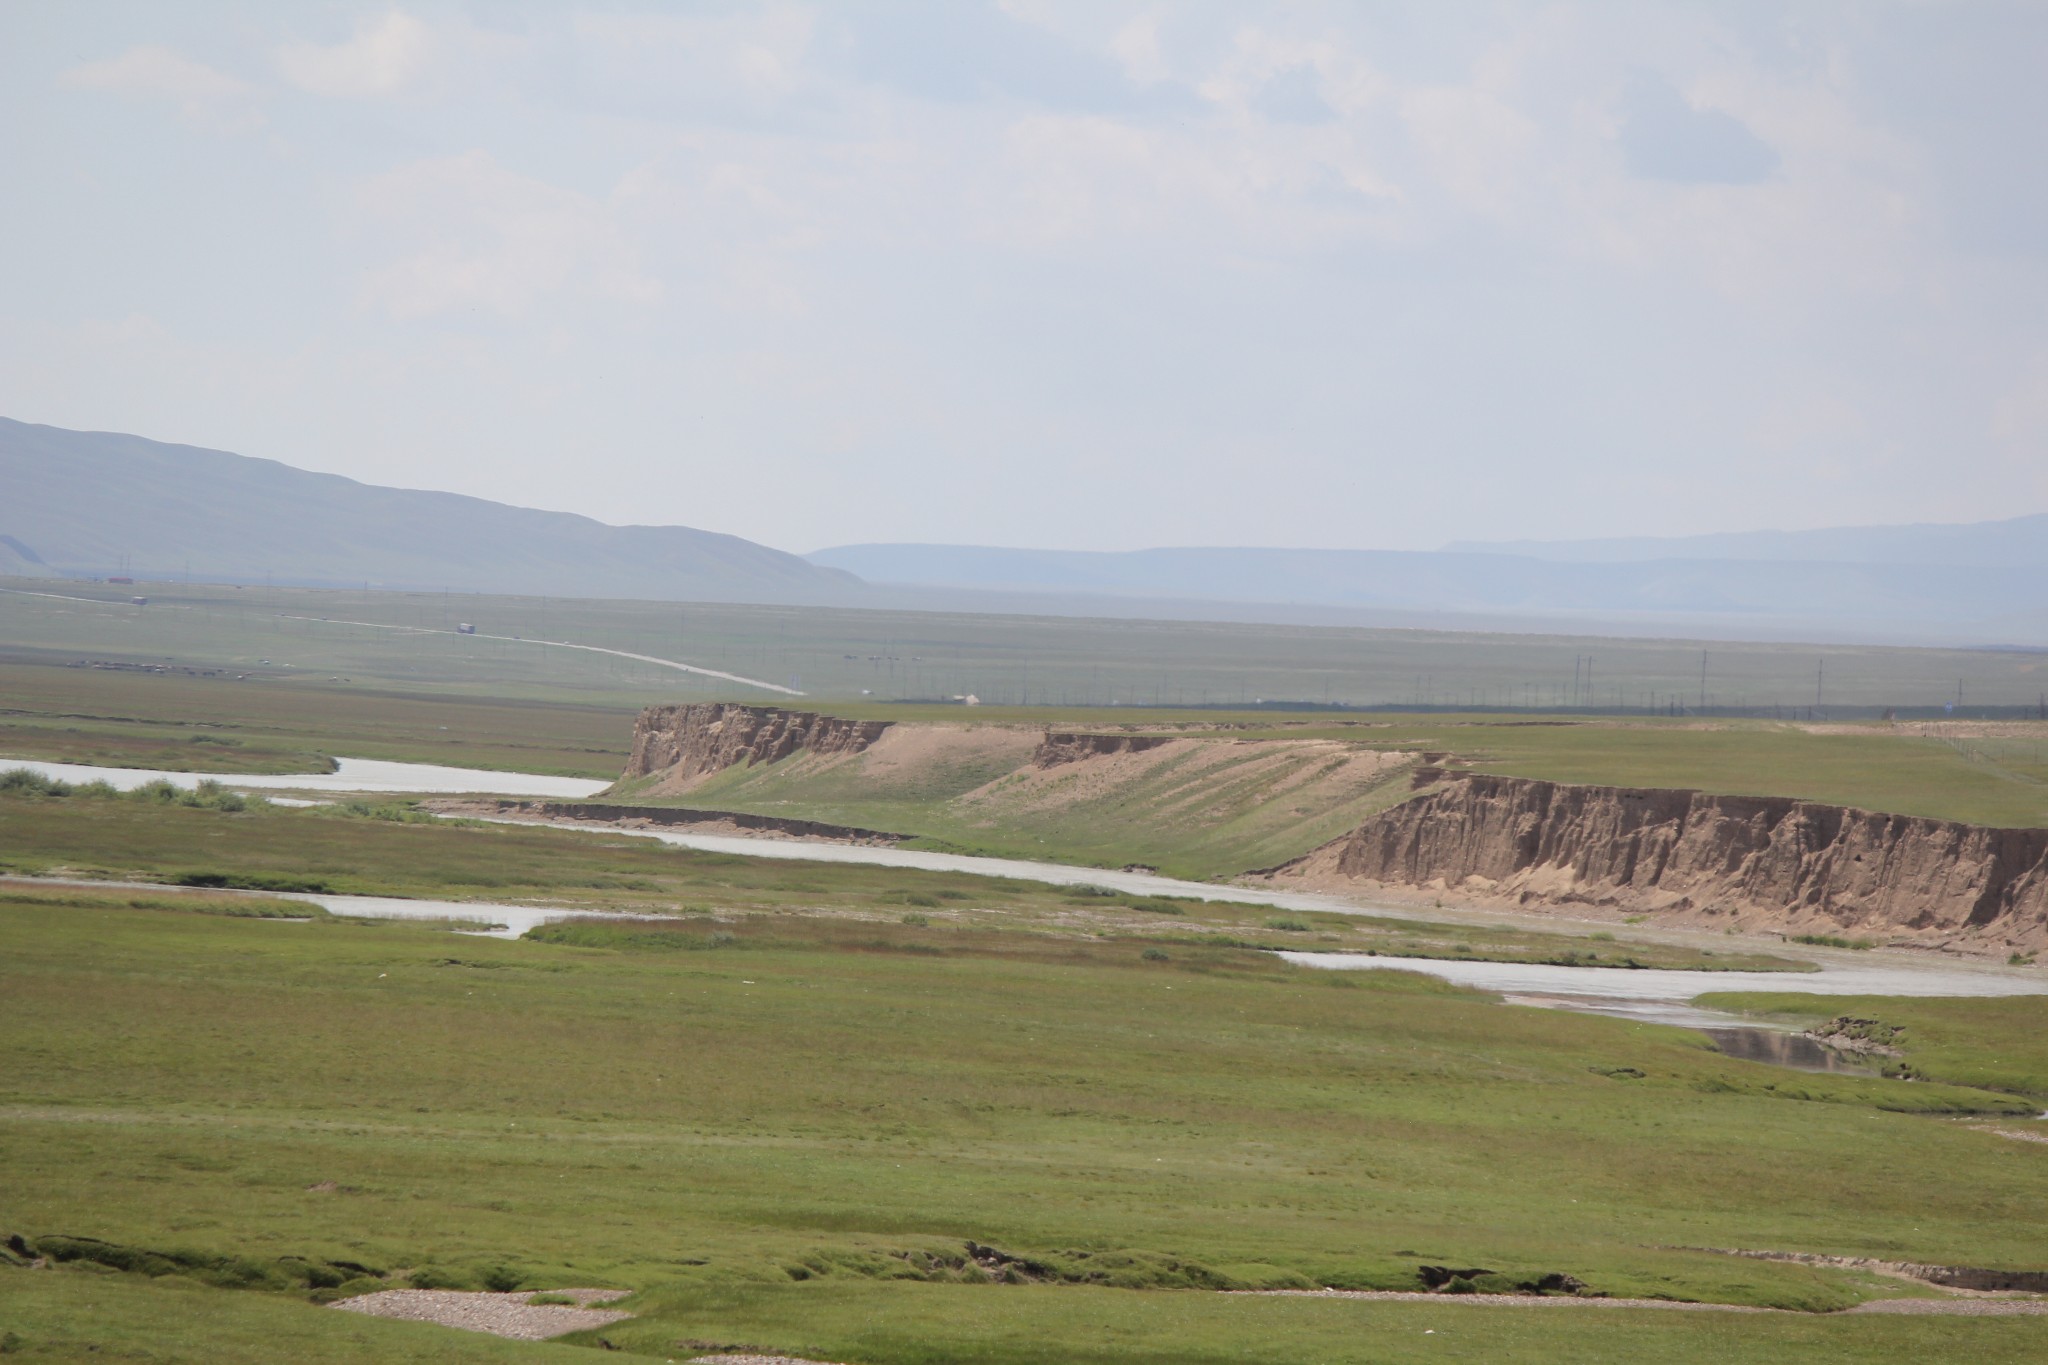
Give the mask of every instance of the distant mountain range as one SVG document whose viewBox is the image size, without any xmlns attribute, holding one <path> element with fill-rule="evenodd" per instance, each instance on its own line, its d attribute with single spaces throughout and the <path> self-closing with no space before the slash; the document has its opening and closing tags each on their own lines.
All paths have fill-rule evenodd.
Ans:
<svg viewBox="0 0 2048 1365">
<path fill-rule="evenodd" d="M 1663 538 L 1629 538 L 1558 541 L 1454 542 L 1445 551 L 1513 555 L 1547 560 L 1592 563 L 1691 560 L 1928 565 L 1986 568 L 2048 568 L 2048 513 L 1967 524 L 1918 524 L 1832 528 L 1802 531 L 1760 531 Z"/>
<path fill-rule="evenodd" d="M 829 599 L 856 585 L 849 575 L 737 537 L 684 527 L 612 526 L 572 514 L 524 509 L 457 494 L 385 488 L 229 453 L 108 433 L 79 432 L 0 419 L 0 573 L 78 576 L 126 574 L 139 578 L 386 587 L 570 596 L 757 601 Z"/>
<path fill-rule="evenodd" d="M 1957 642 L 2048 644 L 2048 599 L 2041 587 L 2048 565 L 2048 515 L 1974 526 L 1923 526 L 1648 540 L 1459 547 L 1419 552 L 1192 547 L 1116 552 L 1049 551 L 933 544 L 860 544 L 817 551 L 810 562 L 848 571 L 875 585 L 1124 599 L 1174 599 L 1239 604 L 1243 613 L 1262 603 L 1370 614 L 1427 613 L 1438 628 L 1457 628 L 1459 617 L 1514 618 L 1530 629 Z M 1105 615 L 1127 609 L 1102 603 Z"/>
<path fill-rule="evenodd" d="M 798 556 L 713 531 L 671 526 L 615 527 L 573 514 L 525 509 L 456 494 L 383 488 L 226 452 L 0 420 L 0 577 L 98 576 L 469 591 L 560 596 L 778 603 L 955 612 L 1267 622 L 1275 624 L 1769 639 L 2048 646 L 2048 514 L 1970 525 L 1927 525 L 1565 542 L 1464 543 L 1429 552 L 1188 547 L 1103 553 L 921 544 L 855 544 Z"/>
</svg>

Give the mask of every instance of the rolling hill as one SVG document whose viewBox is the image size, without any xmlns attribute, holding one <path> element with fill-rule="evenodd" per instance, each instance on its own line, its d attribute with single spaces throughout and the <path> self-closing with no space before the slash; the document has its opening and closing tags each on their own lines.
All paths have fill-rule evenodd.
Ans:
<svg viewBox="0 0 2048 1365">
<path fill-rule="evenodd" d="M 0 418 L 0 572 L 37 576 L 131 575 L 141 578 L 282 583 L 625 598 L 824 602 L 858 587 L 852 576 L 737 537 L 680 526 L 613 526 L 573 514 L 520 508 L 457 494 L 380 487 L 246 456 L 110 433 L 79 432 Z"/>
</svg>

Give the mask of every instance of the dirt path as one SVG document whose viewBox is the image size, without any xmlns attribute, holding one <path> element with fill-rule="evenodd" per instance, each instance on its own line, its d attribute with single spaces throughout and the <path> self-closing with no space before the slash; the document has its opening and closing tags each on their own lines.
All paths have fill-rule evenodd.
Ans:
<svg viewBox="0 0 2048 1365">
<path fill-rule="evenodd" d="M 490 640 L 580 651 L 613 656 L 752 687 L 792 697 L 808 695 L 797 689 L 739 675 L 653 656 L 595 646 L 566 642 L 441 629 L 283 614 L 279 613 L 280 619 L 321 624 L 335 624 L 383 630 L 407 634 L 452 636 L 461 639 Z"/>
</svg>

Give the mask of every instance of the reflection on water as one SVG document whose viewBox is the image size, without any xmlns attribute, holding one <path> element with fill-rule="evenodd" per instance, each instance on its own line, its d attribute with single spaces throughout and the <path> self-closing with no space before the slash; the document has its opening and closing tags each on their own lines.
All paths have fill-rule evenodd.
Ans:
<svg viewBox="0 0 2048 1365">
<path fill-rule="evenodd" d="M 1809 1071 L 1879 1074 L 1879 1069 L 1863 1059 L 1836 1051 L 1804 1034 L 1749 1027 L 1716 1027 L 1702 1030 L 1724 1054 L 1741 1059 Z"/>
</svg>

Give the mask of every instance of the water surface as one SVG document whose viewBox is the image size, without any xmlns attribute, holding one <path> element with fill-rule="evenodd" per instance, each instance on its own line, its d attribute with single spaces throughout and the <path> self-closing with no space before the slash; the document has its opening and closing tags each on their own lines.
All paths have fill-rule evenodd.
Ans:
<svg viewBox="0 0 2048 1365">
<path fill-rule="evenodd" d="M 611 784 L 598 780 L 355 758 L 338 758 L 335 773 L 239 775 L 110 767 L 0 758 L 0 771 L 25 768 L 54 780 L 78 784 L 105 782 L 124 792 L 161 780 L 188 790 L 207 780 L 243 791 L 305 791 L 344 795 L 409 793 L 445 795 L 472 794 L 571 800 L 586 799 Z"/>
</svg>

